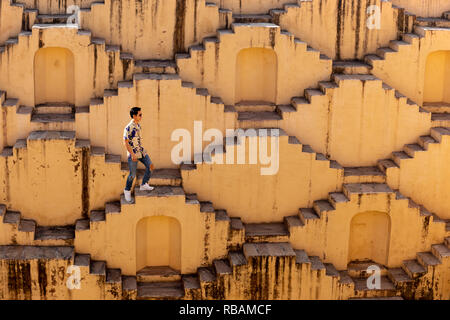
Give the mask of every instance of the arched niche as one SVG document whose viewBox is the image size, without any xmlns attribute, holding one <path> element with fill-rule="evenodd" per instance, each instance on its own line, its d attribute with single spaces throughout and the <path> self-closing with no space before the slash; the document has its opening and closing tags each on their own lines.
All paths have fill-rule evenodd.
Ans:
<svg viewBox="0 0 450 320">
<path fill-rule="evenodd" d="M 259 101 L 270 102 L 272 103 L 276 101 L 277 83 L 277 71 L 278 65 L 277 56 L 274 50 L 263 48 L 248 48 L 242 50 L 237 54 L 236 63 L 236 78 L 235 82 L 236 86 L 235 93 L 235 103 L 246 101 Z"/>
<path fill-rule="evenodd" d="M 388 252 L 390 237 L 390 226 L 391 224 L 389 214 L 382 212 L 370 211 L 357 214 L 352 219 L 350 225 L 349 250 L 348 253 L 348 262 L 355 261 L 373 261 L 382 265 L 386 265 L 388 261 Z"/>
<path fill-rule="evenodd" d="M 136 229 L 136 260 L 137 266 L 136 270 L 140 270 L 147 267 L 169 267 L 175 270 L 181 270 L 181 226 L 178 220 L 172 217 L 160 216 L 142 218 L 137 224 Z"/>
<path fill-rule="evenodd" d="M 34 60 L 34 73 L 35 95 L 35 105 L 50 103 L 63 103 L 74 104 L 75 100 L 74 56 L 73 54 L 69 49 L 58 47 L 41 48 L 36 52 Z"/>
</svg>

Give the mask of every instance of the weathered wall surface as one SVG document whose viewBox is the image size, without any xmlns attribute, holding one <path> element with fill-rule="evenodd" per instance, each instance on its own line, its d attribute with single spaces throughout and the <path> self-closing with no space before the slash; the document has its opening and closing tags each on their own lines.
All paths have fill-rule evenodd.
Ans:
<svg viewBox="0 0 450 320">
<path fill-rule="evenodd" d="M 393 8 L 391 3 L 378 0 L 365 1 L 351 0 L 338 1 L 332 0 L 314 0 L 305 2 L 299 2 L 299 6 L 286 7 L 286 12 L 279 15 L 279 23 L 282 28 L 288 30 L 296 36 L 315 48 L 320 48 L 321 52 L 337 60 L 354 59 L 360 59 L 379 48 L 388 44 L 390 40 L 396 39 L 400 31 L 409 31 L 412 26 L 412 19 L 404 16 L 404 12 Z"/>
<path fill-rule="evenodd" d="M 392 3 L 400 7 L 404 8 L 410 12 L 416 15 L 426 17 L 441 17 L 442 13 L 450 10 L 450 2 L 443 0 L 391 0 Z"/>
<path fill-rule="evenodd" d="M 4 44 L 6 40 L 7 40 L 11 37 L 16 37 L 21 30 L 22 24 L 22 9 L 19 7 L 11 6 L 9 1 L 2 1 L 0 4 L 0 44 Z"/>
<path fill-rule="evenodd" d="M 11 156 L 1 157 L 1 201 L 18 210 L 23 212 L 27 217 L 35 219 L 40 225 L 64 225 L 73 223 L 83 212 L 82 204 L 83 166 L 82 150 L 76 148 L 74 137 L 63 137 L 58 134 L 50 135 L 36 133 L 31 135 L 28 139 L 19 141 L 11 152 Z"/>
</svg>

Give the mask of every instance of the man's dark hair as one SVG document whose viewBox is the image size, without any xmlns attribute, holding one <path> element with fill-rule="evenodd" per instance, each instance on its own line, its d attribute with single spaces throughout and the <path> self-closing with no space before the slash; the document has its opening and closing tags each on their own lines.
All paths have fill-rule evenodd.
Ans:
<svg viewBox="0 0 450 320">
<path fill-rule="evenodd" d="M 138 114 L 138 112 L 142 110 L 141 109 L 140 107 L 133 107 L 130 111 L 130 115 L 132 119 L 133 117 L 133 116 Z"/>
</svg>

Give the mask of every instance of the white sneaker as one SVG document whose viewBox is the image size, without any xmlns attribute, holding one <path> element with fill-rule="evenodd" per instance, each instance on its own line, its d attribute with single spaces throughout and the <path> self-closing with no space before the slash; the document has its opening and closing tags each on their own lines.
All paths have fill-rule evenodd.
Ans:
<svg viewBox="0 0 450 320">
<path fill-rule="evenodd" d="M 148 183 L 145 184 L 140 186 L 140 190 L 143 191 L 150 191 L 154 190 L 154 187 L 148 185 Z"/>
<path fill-rule="evenodd" d="M 124 192 L 125 200 L 130 203 L 132 202 L 131 191 L 124 190 Z"/>
</svg>

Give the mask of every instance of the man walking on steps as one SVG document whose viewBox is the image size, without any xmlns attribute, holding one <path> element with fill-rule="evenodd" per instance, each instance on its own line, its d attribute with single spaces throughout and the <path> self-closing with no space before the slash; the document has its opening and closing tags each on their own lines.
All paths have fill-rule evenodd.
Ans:
<svg viewBox="0 0 450 320">
<path fill-rule="evenodd" d="M 145 190 L 150 191 L 155 188 L 148 185 L 153 167 L 151 160 L 142 145 L 141 130 L 140 122 L 142 119 L 142 112 L 140 107 L 133 107 L 130 111 L 130 115 L 132 119 L 129 124 L 125 127 L 123 137 L 124 135 L 124 143 L 127 150 L 128 162 L 130 173 L 127 179 L 126 186 L 124 192 L 125 198 L 127 202 L 132 202 L 131 193 L 132 184 L 136 175 L 138 160 L 142 162 L 146 167 L 145 172 L 140 190 Z"/>
</svg>

